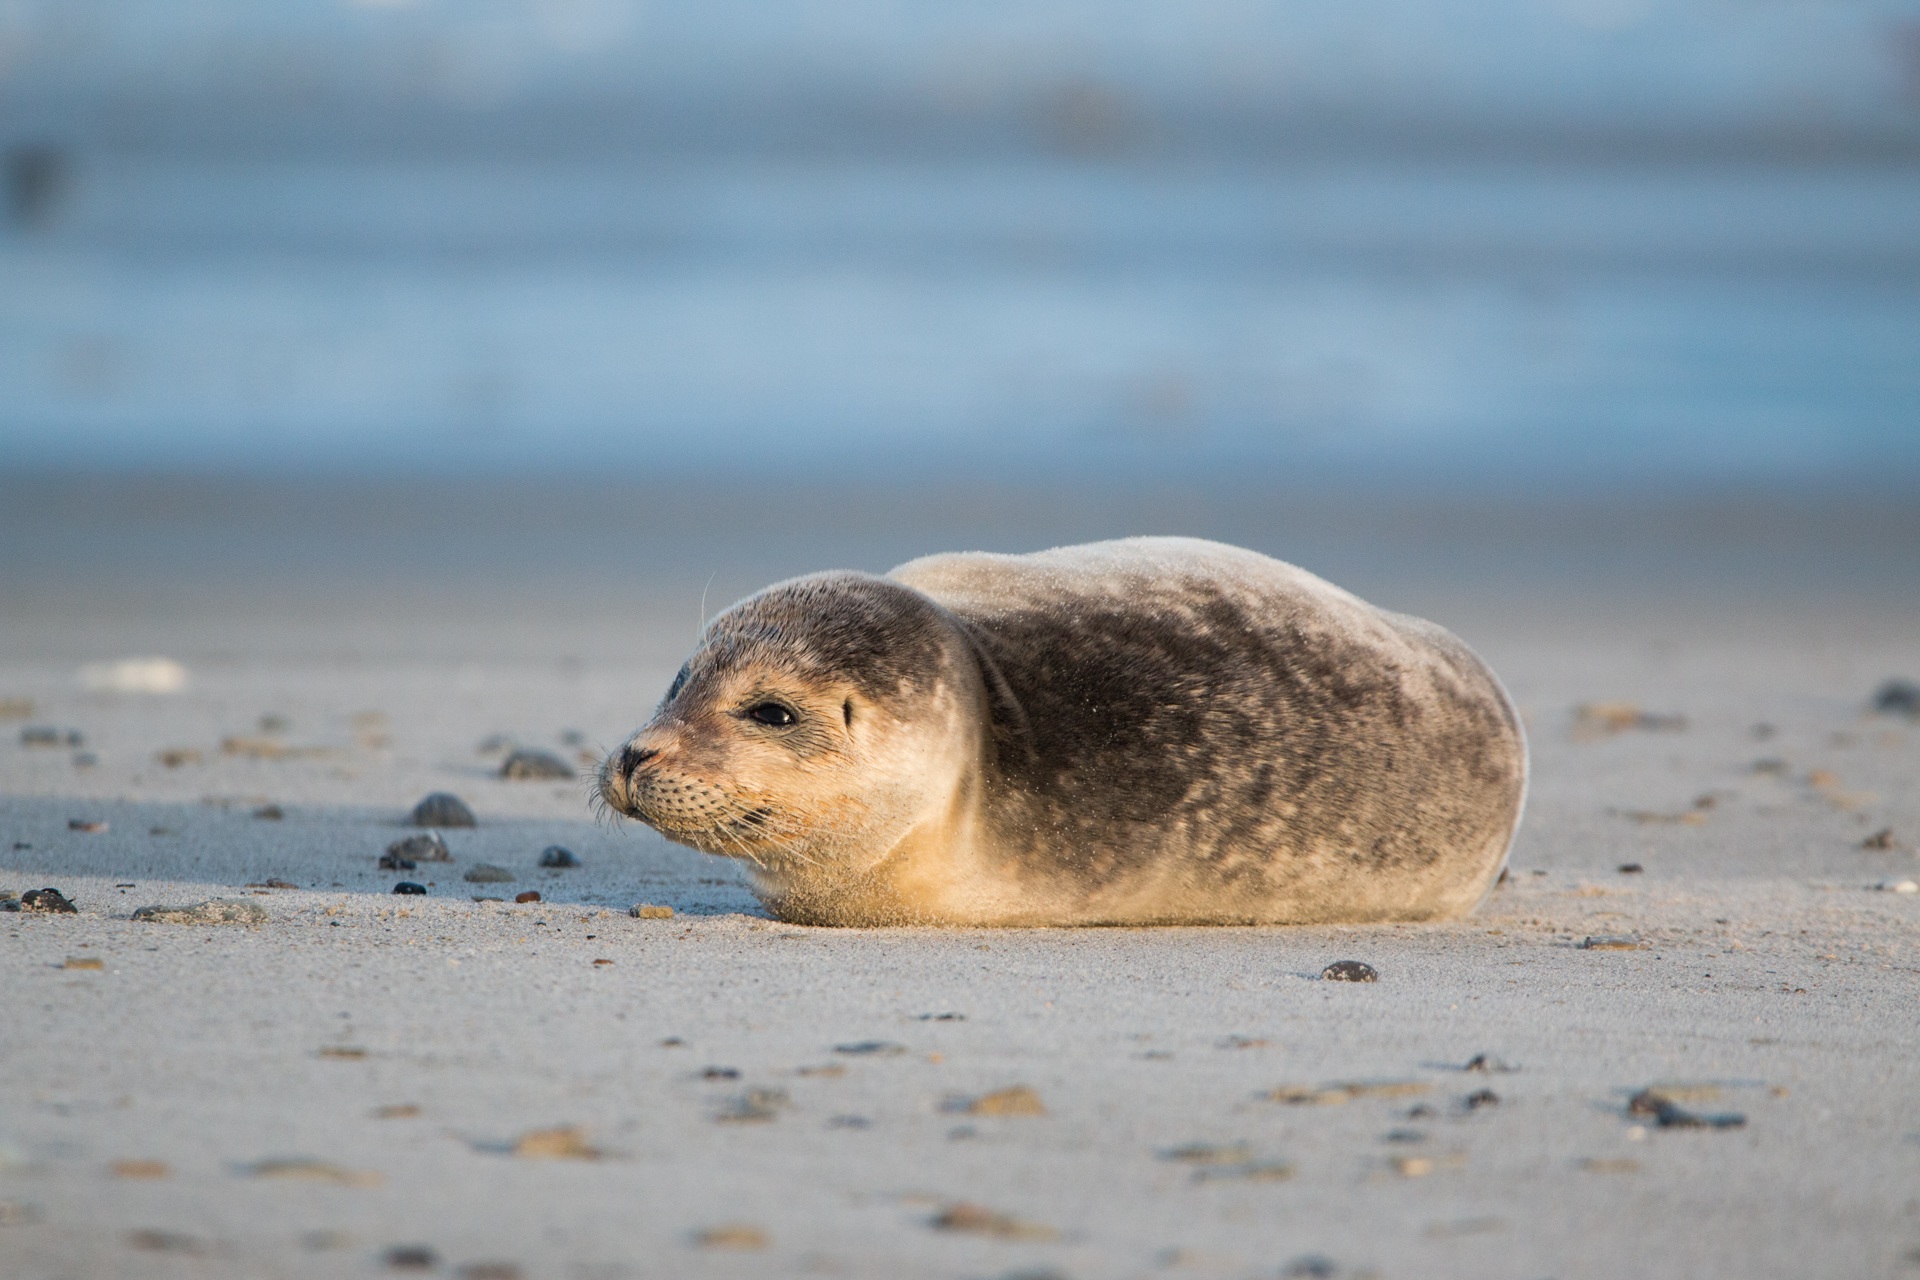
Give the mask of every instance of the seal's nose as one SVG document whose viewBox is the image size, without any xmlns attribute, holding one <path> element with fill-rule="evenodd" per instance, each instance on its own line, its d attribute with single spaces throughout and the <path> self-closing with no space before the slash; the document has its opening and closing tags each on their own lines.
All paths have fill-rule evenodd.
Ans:
<svg viewBox="0 0 1920 1280">
<path fill-rule="evenodd" d="M 642 764 L 657 756 L 660 752 L 655 748 L 637 748 L 630 743 L 622 748 L 617 765 L 617 771 L 622 780 L 630 782 L 634 774 Z"/>
</svg>

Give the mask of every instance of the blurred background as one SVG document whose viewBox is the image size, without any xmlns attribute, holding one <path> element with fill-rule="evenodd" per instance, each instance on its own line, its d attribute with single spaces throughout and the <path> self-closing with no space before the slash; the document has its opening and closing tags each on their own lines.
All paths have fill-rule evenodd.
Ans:
<svg viewBox="0 0 1920 1280">
<path fill-rule="evenodd" d="M 458 572 L 592 575 L 611 549 L 626 574 L 672 564 L 723 593 L 836 556 L 874 569 L 923 550 L 1153 531 L 1226 535 L 1368 586 L 1612 575 L 1630 583 L 1661 567 L 1755 588 L 1844 578 L 1904 592 L 1920 558 L 1920 2 L 1908 0 L 1369 0 L 1338 5 L 1201 0 L 992 0 L 936 5 L 827 0 L 0 0 L 0 532 L 15 550 L 0 587 L 71 582 L 75 565 L 132 582 L 249 565 L 266 581 L 295 565 L 445 582 Z"/>
</svg>

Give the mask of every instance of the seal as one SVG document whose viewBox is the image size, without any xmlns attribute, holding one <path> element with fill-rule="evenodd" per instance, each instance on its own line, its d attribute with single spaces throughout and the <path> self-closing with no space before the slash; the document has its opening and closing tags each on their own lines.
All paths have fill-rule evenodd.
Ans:
<svg viewBox="0 0 1920 1280">
<path fill-rule="evenodd" d="M 1464 643 L 1436 624 L 1379 609 L 1299 568 L 1244 549 L 1189 538 L 1132 538 L 1019 555 L 968 553 L 923 557 L 881 576 L 831 571 L 773 585 L 712 620 L 649 723 L 606 758 L 596 779 L 599 800 L 684 845 L 745 861 L 761 899 L 783 921 L 829 925 L 933 924 L 991 926 L 1412 921 L 1459 917 L 1478 904 L 1503 864 L 1522 810 L 1528 762 L 1522 726 L 1499 680 Z"/>
</svg>

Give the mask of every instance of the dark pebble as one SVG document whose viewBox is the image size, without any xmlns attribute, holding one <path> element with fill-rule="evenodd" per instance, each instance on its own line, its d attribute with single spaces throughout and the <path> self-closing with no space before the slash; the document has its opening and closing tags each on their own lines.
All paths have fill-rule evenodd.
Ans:
<svg viewBox="0 0 1920 1280">
<path fill-rule="evenodd" d="M 1621 864 L 1618 868 L 1619 873 L 1625 875 L 1641 874 L 1644 870 L 1643 865 L 1636 862 Z"/>
<path fill-rule="evenodd" d="M 551 752 L 522 748 L 511 753 L 501 765 L 500 776 L 507 779 L 538 780 L 572 779 L 575 775 L 572 766 Z"/>
<path fill-rule="evenodd" d="M 381 856 L 378 863 L 378 869 L 384 871 L 412 871 L 416 869 L 418 864 L 413 860 L 400 857 L 390 852 Z"/>
<path fill-rule="evenodd" d="M 553 845 L 545 848 L 540 855 L 539 865 L 545 868 L 576 868 L 581 865 L 576 856 L 569 850 L 561 846 Z"/>
<path fill-rule="evenodd" d="M 521 1280 L 524 1273 L 518 1264 L 508 1262 L 482 1261 L 463 1264 L 457 1269 L 456 1274 L 459 1280 Z"/>
<path fill-rule="evenodd" d="M 390 844 L 386 850 L 386 857 L 414 862 L 452 862 L 452 855 L 443 838 L 436 831 L 408 837 Z"/>
<path fill-rule="evenodd" d="M 1304 1280 L 1325 1280 L 1338 1275 L 1338 1266 L 1334 1261 L 1322 1255 L 1305 1255 L 1290 1262 L 1282 1274 L 1286 1277 Z"/>
<path fill-rule="evenodd" d="M 1346 960 L 1333 963 L 1323 969 L 1320 976 L 1323 980 L 1349 982 L 1364 982 L 1369 983 L 1378 981 L 1378 974 L 1371 966 L 1363 962 L 1351 960 Z"/>
<path fill-rule="evenodd" d="M 835 1045 L 834 1052 L 839 1054 L 857 1056 L 897 1056 L 907 1052 L 905 1046 L 893 1042 L 877 1041 L 857 1042 Z"/>
<path fill-rule="evenodd" d="M 1463 1108 L 1470 1111 L 1499 1104 L 1500 1100 L 1497 1094 L 1488 1089 L 1480 1089 L 1466 1096 L 1462 1102 Z"/>
<path fill-rule="evenodd" d="M 966 1020 L 966 1015 L 954 1012 L 947 1012 L 943 1013 L 925 1013 L 917 1016 L 919 1021 L 940 1021 L 944 1022 L 955 1021 L 962 1021 Z"/>
<path fill-rule="evenodd" d="M 94 752 L 81 751 L 74 754 L 71 761 L 74 767 L 83 769 L 96 767 L 99 762 L 98 757 Z"/>
<path fill-rule="evenodd" d="M 1897 678 L 1886 681 L 1875 693 L 1872 700 L 1872 710 L 1882 714 L 1898 714 L 1914 719 L 1920 719 L 1920 684 Z"/>
<path fill-rule="evenodd" d="M 741 1074 L 739 1070 L 734 1068 L 721 1066 L 708 1066 L 701 1072 L 701 1078 L 708 1080 L 732 1080 L 739 1079 Z"/>
<path fill-rule="evenodd" d="M 1628 1114 L 1636 1116 L 1651 1116 L 1661 1128 L 1701 1128 L 1726 1129 L 1744 1127 L 1746 1116 L 1736 1113 L 1726 1113 L 1706 1115 L 1689 1112 L 1654 1090 L 1648 1089 L 1635 1094 L 1628 1104 Z"/>
<path fill-rule="evenodd" d="M 1493 1073 L 1510 1073 L 1518 1070 L 1518 1068 L 1485 1053 L 1479 1053 L 1467 1061 L 1461 1069 L 1468 1072 Z"/>
<path fill-rule="evenodd" d="M 471 808 L 457 796 L 446 792 L 434 792 L 425 797 L 411 810 L 410 819 L 413 825 L 438 828 L 474 827 L 478 824 Z"/>
<path fill-rule="evenodd" d="M 269 804 L 258 808 L 253 811 L 253 817 L 261 820 L 276 821 L 283 820 L 285 816 L 284 810 L 278 804 Z"/>
<path fill-rule="evenodd" d="M 84 745 L 84 737 L 78 730 L 61 729 L 50 726 L 30 726 L 22 729 L 20 739 L 22 746 L 37 748 L 77 748 Z"/>
<path fill-rule="evenodd" d="M 401 895 L 423 895 L 427 893 L 426 887 L 416 882 L 402 881 L 395 884 L 391 893 Z"/>
<path fill-rule="evenodd" d="M 405 1270 L 429 1270 L 438 1266 L 439 1260 L 434 1250 L 426 1245 L 397 1245 L 388 1249 L 384 1256 L 385 1263 L 389 1268 Z"/>
<path fill-rule="evenodd" d="M 542 901 L 542 896 L 538 891 L 528 890 L 517 894 L 513 900 L 517 903 L 538 903 Z"/>
<path fill-rule="evenodd" d="M 1875 851 L 1883 851 L 1892 850 L 1897 847 L 1892 829 L 1885 828 L 1865 838 L 1861 843 L 1861 849 Z"/>
<path fill-rule="evenodd" d="M 20 908 L 25 911 L 65 914 L 74 914 L 78 911 L 73 903 L 57 889 L 49 887 L 41 889 L 28 891 L 20 897 Z"/>
</svg>

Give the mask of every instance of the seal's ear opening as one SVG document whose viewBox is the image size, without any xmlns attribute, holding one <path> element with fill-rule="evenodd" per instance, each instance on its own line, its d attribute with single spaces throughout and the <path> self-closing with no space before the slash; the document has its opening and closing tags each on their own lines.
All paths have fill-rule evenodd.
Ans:
<svg viewBox="0 0 1920 1280">
<path fill-rule="evenodd" d="M 846 727 L 850 730 L 853 716 L 853 710 L 850 698 L 849 699 L 843 702 L 843 716 Z"/>
</svg>

